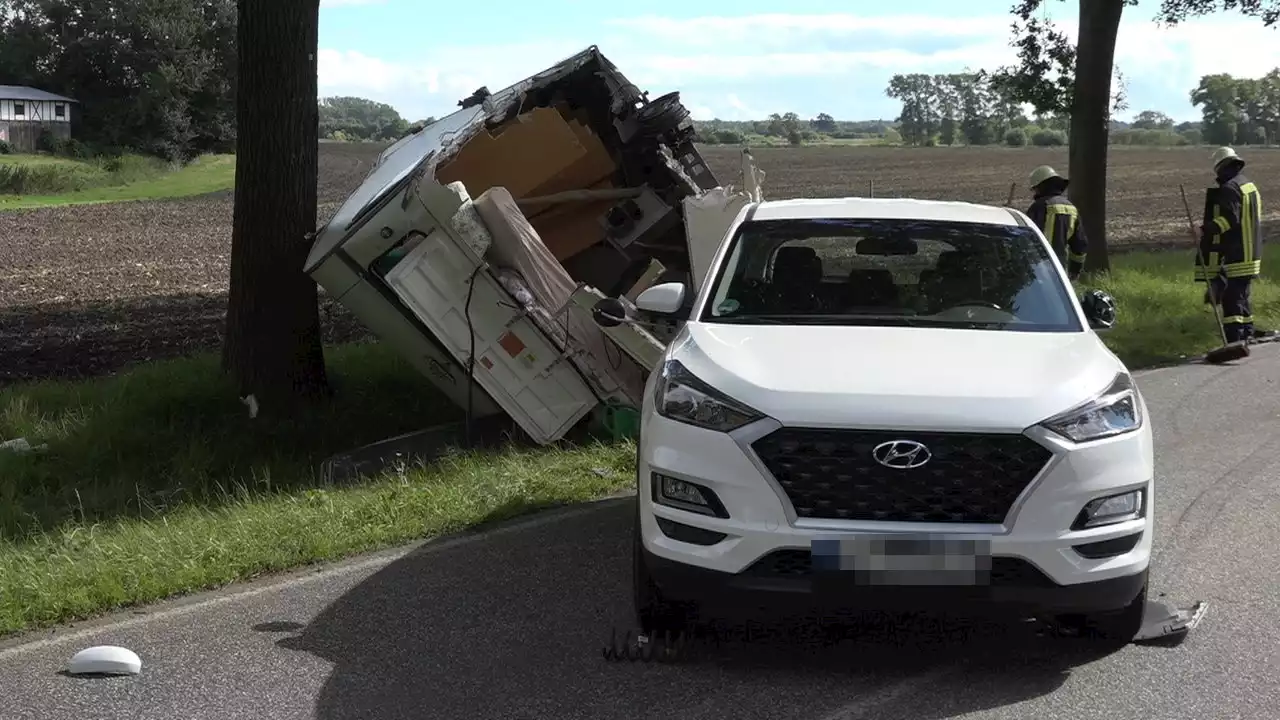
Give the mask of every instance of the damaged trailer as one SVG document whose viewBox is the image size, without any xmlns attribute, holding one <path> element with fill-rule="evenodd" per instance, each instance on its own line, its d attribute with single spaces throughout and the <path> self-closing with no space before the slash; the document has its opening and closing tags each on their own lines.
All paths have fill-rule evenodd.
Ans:
<svg viewBox="0 0 1280 720">
<path fill-rule="evenodd" d="M 678 318 L 645 317 L 630 301 L 647 286 L 678 279 L 695 290 L 730 224 L 751 199 L 758 199 L 761 174 L 743 151 L 744 193 L 721 187 L 694 147 L 692 123 L 676 92 L 651 101 L 593 46 L 545 71 L 493 94 L 482 88 L 459 104 L 461 109 L 386 148 L 362 184 L 318 232 L 304 271 L 389 346 L 393 347 L 474 419 L 506 413 L 537 443 L 552 443 L 590 415 L 620 406 L 639 407 L 646 378 L 679 324 Z M 641 323 L 594 322 L 593 309 L 608 297 Z"/>
</svg>

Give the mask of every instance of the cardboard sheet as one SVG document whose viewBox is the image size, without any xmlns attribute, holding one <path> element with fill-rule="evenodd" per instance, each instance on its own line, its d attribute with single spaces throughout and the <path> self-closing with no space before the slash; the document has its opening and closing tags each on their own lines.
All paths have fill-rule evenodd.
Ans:
<svg viewBox="0 0 1280 720">
<path fill-rule="evenodd" d="M 462 182 L 473 197 L 492 187 L 502 186 L 518 197 L 522 197 L 574 166 L 589 154 L 579 140 L 579 136 L 557 110 L 550 108 L 537 108 L 518 117 L 491 132 L 482 131 L 468 142 L 451 161 L 436 170 L 436 178 L 442 184 Z"/>
<path fill-rule="evenodd" d="M 553 311 L 565 306 L 578 285 L 547 248 L 506 189 L 499 187 L 488 190 L 475 199 L 474 206 L 490 231 L 493 241 L 487 256 L 491 264 L 517 272 L 530 293 L 542 307 Z M 640 406 L 644 385 L 644 369 L 612 342 L 597 325 L 568 312 L 560 321 L 567 324 L 570 345 L 585 351 L 585 355 L 573 358 L 575 363 L 589 378 L 601 378 L 595 381 L 601 387 L 616 386 L 633 405 Z"/>
</svg>

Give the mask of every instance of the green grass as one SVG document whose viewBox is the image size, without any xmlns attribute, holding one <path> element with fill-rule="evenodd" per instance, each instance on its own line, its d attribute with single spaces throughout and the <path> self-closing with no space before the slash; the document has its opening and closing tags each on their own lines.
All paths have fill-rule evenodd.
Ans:
<svg viewBox="0 0 1280 720">
<path fill-rule="evenodd" d="M 378 345 L 357 345 L 328 351 L 335 397 L 296 422 L 270 424 L 250 419 L 211 357 L 155 363 L 107 380 L 30 384 L 0 390 L 0 439 L 24 437 L 45 450 L 26 453 L 0 452 L 0 634 L 86 616 L 108 610 L 457 529 L 541 507 L 601 496 L 634 482 L 627 470 L 634 451 L 618 446 L 535 450 L 511 448 L 501 453 L 451 455 L 429 466 L 404 468 L 379 479 L 343 485 L 322 484 L 317 471 L 321 461 L 334 453 L 457 417 L 417 372 Z"/>
<path fill-rule="evenodd" d="M 128 155 L 112 158 L 99 158 L 84 161 L 48 155 L 13 155 L 0 157 L 0 202 L 6 196 L 67 194 L 118 186 L 159 177 L 172 172 L 175 168 L 162 160 L 136 155 Z"/>
<path fill-rule="evenodd" d="M 0 156 L 5 159 L 0 165 L 0 210 L 185 197 L 205 194 L 231 189 L 234 183 L 235 159 L 233 155 L 205 155 L 178 169 L 156 159 L 126 156 L 117 161 L 99 160 L 85 163 L 48 158 L 33 162 L 12 162 L 11 158 L 29 158 L 33 156 Z"/>
<path fill-rule="evenodd" d="M 409 366 L 378 345 L 355 345 L 327 351 L 335 397 L 291 424 L 250 419 L 211 356 L 151 364 L 112 378 L 76 382 L 27 384 L 0 390 L 0 439 L 23 437 L 47 450 L 23 454 L 0 452 L 0 634 L 86 617 L 105 611 L 464 528 L 549 505 L 586 500 L 631 486 L 634 447 L 628 444 L 449 455 L 425 467 L 403 468 L 382 477 L 343 485 L 323 484 L 316 475 L 320 461 L 336 452 L 458 417 L 456 412 Z M 1117 254 L 1112 276 L 1094 284 L 1117 297 L 1120 323 L 1103 338 L 1132 368 L 1198 354 L 1219 342 L 1213 316 L 1201 302 L 1201 287 L 1191 281 L 1191 252 Z M 1280 291 L 1268 276 L 1255 285 L 1255 315 L 1263 327 L 1280 328 Z"/>
<path fill-rule="evenodd" d="M 1117 325 L 1101 335 L 1110 348 L 1131 367 L 1136 368 L 1197 356 L 1221 344 L 1221 338 L 1212 309 L 1202 302 L 1204 285 L 1192 281 L 1194 250 L 1130 252 L 1113 256 L 1111 276 L 1081 285 L 1106 290 L 1116 298 L 1118 313 Z M 1274 266 L 1264 265 L 1263 277 L 1254 281 L 1252 290 L 1253 312 L 1256 326 L 1267 329 L 1280 329 L 1280 287 L 1276 286 Z"/>
</svg>

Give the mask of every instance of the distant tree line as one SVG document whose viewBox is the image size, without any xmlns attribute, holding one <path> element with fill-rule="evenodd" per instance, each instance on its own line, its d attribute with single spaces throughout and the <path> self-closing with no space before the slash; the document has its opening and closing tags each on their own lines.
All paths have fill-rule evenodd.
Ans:
<svg viewBox="0 0 1280 720">
<path fill-rule="evenodd" d="M 385 141 L 394 140 L 416 131 L 435 121 L 431 116 L 411 124 L 406 120 L 390 105 L 359 97 L 342 96 L 319 99 L 319 137 L 337 141 Z"/>
<path fill-rule="evenodd" d="M 912 74 L 892 76 L 885 93 L 902 103 L 902 111 L 894 123 L 905 145 L 987 145 L 991 144 L 1053 146 L 1065 144 L 1070 130 L 1070 118 L 1064 113 L 1053 112 L 1028 117 L 1014 97 L 992 73 L 980 72 L 938 75 Z M 1280 145 L 1280 67 L 1257 79 L 1237 78 L 1227 74 L 1206 75 L 1190 93 L 1191 103 L 1202 110 L 1202 121 L 1177 123 L 1161 110 L 1143 110 L 1129 123 L 1111 120 L 1109 143 L 1120 145 L 1166 146 L 1210 144 L 1221 145 Z"/>
<path fill-rule="evenodd" d="M 797 146 L 826 139 L 845 140 L 875 140 L 885 138 L 887 133 L 897 134 L 892 122 L 881 120 L 847 121 L 835 120 L 830 114 L 820 113 L 814 118 L 806 120 L 800 118 L 796 112 L 775 113 L 762 120 L 734 121 L 715 119 L 707 121 L 695 121 L 696 141 L 705 144 L 739 144 L 748 143 L 754 138 L 778 139 Z"/>
<path fill-rule="evenodd" d="M 1259 79 L 1235 78 L 1228 74 L 1215 74 L 1203 76 L 1199 84 L 1190 94 L 1192 104 L 1201 108 L 1203 119 L 1203 137 L 1205 142 L 1220 145 L 1237 144 L 1241 145 L 1280 144 L 1280 68 L 1275 68 Z"/>
</svg>

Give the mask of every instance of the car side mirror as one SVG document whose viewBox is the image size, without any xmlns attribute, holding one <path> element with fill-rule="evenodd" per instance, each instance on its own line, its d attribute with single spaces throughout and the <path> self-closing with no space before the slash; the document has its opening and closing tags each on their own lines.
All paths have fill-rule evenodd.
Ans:
<svg viewBox="0 0 1280 720">
<path fill-rule="evenodd" d="M 627 321 L 626 307 L 617 298 L 603 298 L 595 304 L 592 310 L 592 317 L 596 324 L 605 328 L 617 327 Z"/>
<path fill-rule="evenodd" d="M 668 282 L 653 286 L 645 290 L 637 297 L 635 304 L 638 308 L 647 312 L 665 315 L 674 315 L 679 313 L 683 304 L 685 293 L 684 284 L 679 282 Z"/>
<path fill-rule="evenodd" d="M 1081 298 L 1082 309 L 1091 329 L 1098 331 L 1105 331 L 1113 328 L 1116 322 L 1117 316 L 1115 299 L 1109 294 L 1101 290 L 1088 290 Z"/>
</svg>

